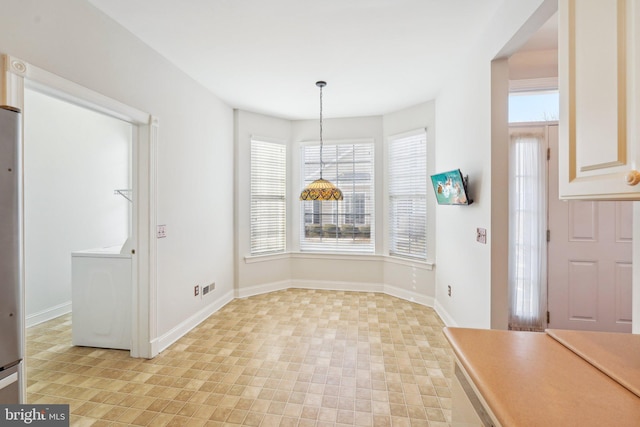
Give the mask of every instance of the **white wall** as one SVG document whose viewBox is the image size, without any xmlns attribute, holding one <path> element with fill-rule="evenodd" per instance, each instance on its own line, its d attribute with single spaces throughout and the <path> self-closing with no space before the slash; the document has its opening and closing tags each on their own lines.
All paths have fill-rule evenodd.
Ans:
<svg viewBox="0 0 640 427">
<path fill-rule="evenodd" d="M 199 311 L 227 300 L 233 289 L 234 202 L 233 189 L 233 111 L 128 32 L 82 0 L 25 0 L 18 2 L 6 2 L 0 15 L 0 53 L 9 53 L 72 81 L 160 118 L 160 137 L 158 151 L 158 223 L 167 225 L 168 237 L 158 241 L 157 337 L 170 333 Z M 492 173 L 491 62 L 506 45 L 518 45 L 518 31 L 539 6 L 554 2 L 550 0 L 505 1 L 485 35 L 469 48 L 469 55 L 450 73 L 451 77 L 436 100 L 436 171 L 460 167 L 471 179 L 471 191 L 477 203 L 468 207 L 436 207 L 438 225 L 436 233 L 438 245 L 435 294 L 438 308 L 444 317 L 462 326 L 491 327 L 491 310 L 505 311 L 505 307 L 492 307 L 492 284 L 497 276 L 506 276 L 506 271 L 491 271 L 497 227 L 506 227 L 505 213 L 492 211 L 491 198 L 505 195 L 506 183 Z M 382 118 L 326 120 L 325 140 L 371 136 L 381 148 L 384 134 Z M 317 121 L 292 122 L 291 141 L 318 139 Z M 216 281 L 216 291 L 206 299 L 193 298 L 193 285 Z M 382 277 L 385 269 L 368 263 L 361 265 L 366 280 Z M 301 258 L 291 262 L 291 277 L 304 279 L 307 270 Z M 482 245 L 475 242 L 475 227 L 488 228 L 488 245 Z M 382 200 L 377 197 L 376 215 L 381 216 Z M 447 284 L 453 286 L 452 298 L 446 295 Z M 381 176 L 381 165 L 377 164 L 376 176 Z M 375 233 L 380 235 L 380 220 Z"/>
<path fill-rule="evenodd" d="M 250 143 L 252 137 L 265 138 L 290 145 L 291 121 L 248 112 L 236 109 L 234 116 L 235 122 L 235 130 L 236 170 L 235 175 L 236 198 L 235 202 L 236 210 L 236 296 L 244 296 L 287 287 L 291 276 L 290 271 L 290 257 L 258 257 L 254 259 L 246 259 L 250 254 L 250 235 L 251 147 Z M 289 178 L 287 194 L 294 198 L 294 186 Z M 290 165 L 291 159 L 290 149 L 287 154 L 287 159 Z M 292 239 L 289 232 L 287 238 Z"/>
<path fill-rule="evenodd" d="M 405 293 L 410 293 L 415 300 L 433 306 L 435 295 L 435 272 L 431 265 L 435 261 L 436 249 L 436 208 L 435 197 L 430 182 L 426 182 L 427 190 L 427 257 L 430 264 L 409 262 L 394 262 L 393 258 L 387 257 L 384 267 L 384 283 Z M 435 148 L 436 144 L 436 129 L 435 124 L 436 114 L 434 101 L 430 101 L 383 116 L 383 126 L 385 142 L 385 153 L 387 152 L 386 145 L 389 137 L 422 128 L 427 129 L 427 168 L 428 174 L 435 172 L 436 156 Z M 388 219 L 388 211 L 386 186 L 384 186 L 384 201 L 383 214 L 384 218 Z M 383 253 L 388 254 L 388 242 L 385 238 Z M 386 158 L 383 166 L 386 182 Z M 383 235 L 387 237 L 388 231 L 385 226 Z"/>
<path fill-rule="evenodd" d="M 505 63 L 491 63 L 496 58 L 507 57 L 526 41 L 531 34 L 555 12 L 552 0 L 525 0 L 517 2 L 505 2 L 483 36 L 470 48 L 469 53 L 458 66 L 436 100 L 436 170 L 460 169 L 470 177 L 470 191 L 475 203 L 467 207 L 441 206 L 437 207 L 436 307 L 439 313 L 448 323 L 466 327 L 493 328 L 506 328 L 507 261 L 505 256 L 507 248 L 508 211 L 506 206 L 507 192 L 507 176 L 505 167 L 500 165 L 506 158 L 506 112 L 508 68 Z M 476 227 L 487 228 L 487 244 L 476 243 Z M 447 285 L 452 287 L 452 297 L 447 296 Z M 492 81 L 492 72 L 500 73 L 502 77 L 495 75 Z"/>
<path fill-rule="evenodd" d="M 130 169 L 132 126 L 119 120 L 28 90 L 25 95 L 24 146 L 24 204 L 25 226 L 25 293 L 27 325 L 47 320 L 69 311 L 71 299 L 71 251 L 124 244 L 129 234 L 130 214 L 130 202 L 123 197 L 114 195 L 114 189 L 130 189 Z"/>
<path fill-rule="evenodd" d="M 237 259 L 237 295 L 242 296 L 290 287 L 308 287 L 363 290 L 382 290 L 383 266 L 379 256 L 325 256 L 299 253 L 299 239 L 300 203 L 298 197 L 302 188 L 299 175 L 299 141 L 319 141 L 319 120 L 307 120 L 291 121 L 243 111 L 235 111 L 236 145 L 236 173 L 237 197 L 236 201 Z M 288 163 L 287 248 L 293 254 L 257 257 L 250 257 L 250 202 L 250 139 L 252 135 L 287 142 L 288 146 Z M 323 141 L 369 138 L 376 143 L 376 158 L 382 146 L 382 117 L 366 117 L 364 118 L 324 119 Z M 376 187 L 382 188 L 380 173 L 376 170 Z M 381 202 L 376 194 L 376 215 L 380 213 Z M 376 163 L 376 168 L 381 168 L 380 164 Z"/>
<path fill-rule="evenodd" d="M 633 202 L 633 218 L 632 257 L 633 266 L 632 285 L 632 333 L 636 334 L 640 334 L 640 275 L 638 271 L 640 263 L 640 202 Z"/>
<path fill-rule="evenodd" d="M 167 225 L 167 237 L 157 241 L 157 319 L 152 319 L 155 340 L 171 335 L 175 329 L 189 324 L 197 313 L 228 301 L 233 294 L 233 110 L 219 99 L 199 85 L 138 39 L 83 0 L 60 0 L 54 1 L 27 0 L 16 2 L 4 2 L 0 16 L 0 53 L 8 53 L 62 77 L 158 117 L 160 122 L 157 165 L 158 183 L 157 222 Z M 214 282 L 216 290 L 206 298 L 193 297 L 193 286 Z"/>
<path fill-rule="evenodd" d="M 316 254 L 302 253 L 292 259 L 291 278 L 294 286 L 355 290 L 383 290 L 383 265 L 377 256 L 320 256 Z M 382 172 L 381 158 L 383 133 L 382 128 L 382 118 L 378 116 L 323 120 L 323 139 L 325 143 L 333 141 L 356 139 L 366 139 L 374 141 L 375 183 L 375 252 L 380 255 L 382 248 L 381 243 L 382 239 L 381 216 L 382 201 L 380 195 L 382 185 L 381 170 Z M 291 247 L 294 252 L 299 251 L 300 213 L 300 203 L 298 197 L 302 187 L 300 176 L 300 143 L 307 141 L 319 141 L 319 120 L 297 120 L 292 122 L 292 146 L 291 181 L 294 188 L 292 200 L 289 205 L 290 216 L 289 221 L 289 230 L 292 230 L 292 242 Z"/>
<path fill-rule="evenodd" d="M 434 274 L 430 264 L 395 260 L 385 256 L 388 251 L 386 243 L 386 230 L 383 226 L 387 213 L 384 171 L 385 137 L 421 128 L 427 128 L 430 141 L 430 164 L 434 162 L 433 151 L 435 132 L 435 111 L 433 101 L 384 116 L 337 119 L 324 119 L 324 142 L 353 139 L 372 139 L 375 144 L 376 196 L 376 253 L 369 255 L 340 255 L 299 253 L 299 238 L 300 204 L 298 197 L 301 187 L 299 172 L 299 142 L 319 140 L 319 124 L 317 120 L 290 121 L 238 110 L 235 113 L 236 151 L 236 268 L 237 296 L 244 296 L 291 287 L 385 292 L 399 297 L 429 305 L 433 304 L 435 292 Z M 250 257 L 250 141 L 251 135 L 288 143 L 288 189 L 289 199 L 287 216 L 288 230 L 287 254 Z M 430 221 L 429 236 L 434 236 L 435 221 Z M 428 251 L 433 254 L 435 250 L 433 239 Z"/>
</svg>

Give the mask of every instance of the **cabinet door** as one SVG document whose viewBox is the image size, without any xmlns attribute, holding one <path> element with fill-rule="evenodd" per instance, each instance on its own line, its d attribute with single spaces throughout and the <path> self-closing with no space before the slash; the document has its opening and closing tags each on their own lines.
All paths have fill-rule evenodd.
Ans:
<svg viewBox="0 0 640 427">
<path fill-rule="evenodd" d="M 640 12 L 640 0 L 560 0 L 559 5 L 559 52 L 560 120 L 559 186 L 560 198 L 572 199 L 597 199 L 640 200 L 640 172 L 633 172 L 640 168 L 638 144 L 638 130 L 637 105 L 639 100 L 638 71 Z"/>
</svg>

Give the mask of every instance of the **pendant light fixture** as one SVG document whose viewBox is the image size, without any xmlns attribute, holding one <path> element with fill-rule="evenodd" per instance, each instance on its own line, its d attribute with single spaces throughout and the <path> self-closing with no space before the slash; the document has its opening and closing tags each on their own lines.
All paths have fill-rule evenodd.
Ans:
<svg viewBox="0 0 640 427">
<path fill-rule="evenodd" d="M 322 91 L 324 86 L 326 86 L 326 82 L 322 81 L 319 81 L 315 83 L 320 89 L 320 178 L 314 181 L 304 188 L 300 195 L 300 200 L 317 200 L 321 201 L 328 200 L 343 200 L 343 195 L 340 189 L 336 187 L 330 182 L 322 178 L 323 168 L 322 154 L 323 152 L 323 138 Z"/>
</svg>

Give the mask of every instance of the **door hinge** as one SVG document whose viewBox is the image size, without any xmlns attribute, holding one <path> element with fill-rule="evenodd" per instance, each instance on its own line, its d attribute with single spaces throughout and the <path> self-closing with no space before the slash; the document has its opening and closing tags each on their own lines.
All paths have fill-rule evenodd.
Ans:
<svg viewBox="0 0 640 427">
<path fill-rule="evenodd" d="M 547 148 L 547 160 L 550 160 L 550 148 Z"/>
<path fill-rule="evenodd" d="M 546 320 L 547 326 L 550 322 L 550 313 L 548 310 L 546 313 Z"/>
<path fill-rule="evenodd" d="M 546 235 L 546 241 L 549 242 L 550 242 L 550 230 L 547 230 Z"/>
</svg>

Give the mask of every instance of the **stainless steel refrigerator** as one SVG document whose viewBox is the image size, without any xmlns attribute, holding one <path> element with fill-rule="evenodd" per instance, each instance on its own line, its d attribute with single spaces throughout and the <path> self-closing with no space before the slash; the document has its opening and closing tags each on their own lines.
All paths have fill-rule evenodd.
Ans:
<svg viewBox="0 0 640 427">
<path fill-rule="evenodd" d="M 20 121 L 20 111 L 11 107 L 0 106 L 0 404 L 21 403 L 22 389 L 22 368 L 24 331 L 23 318 L 22 242 L 21 152 L 20 147 L 21 126 Z"/>
</svg>

